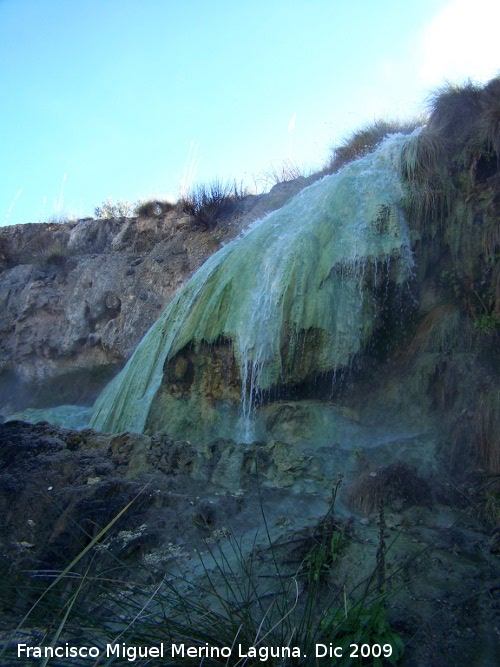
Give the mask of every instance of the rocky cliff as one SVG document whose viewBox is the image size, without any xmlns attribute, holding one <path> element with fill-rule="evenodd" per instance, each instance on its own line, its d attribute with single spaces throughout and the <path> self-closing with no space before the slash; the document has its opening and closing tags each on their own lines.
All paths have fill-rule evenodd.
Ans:
<svg viewBox="0 0 500 667">
<path fill-rule="evenodd" d="M 245 226 L 268 211 L 279 207 L 308 182 L 305 178 L 291 183 L 279 184 L 266 196 L 248 196 L 239 203 L 238 210 L 213 230 L 203 231 L 190 216 L 176 209 L 165 215 L 147 218 L 87 219 L 61 224 L 27 224 L 0 228 L 0 413 L 7 415 L 28 405 L 42 407 L 64 403 L 91 404 L 105 384 L 124 365 L 149 327 L 153 324 L 179 289 L 211 254 L 240 233 Z"/>
</svg>

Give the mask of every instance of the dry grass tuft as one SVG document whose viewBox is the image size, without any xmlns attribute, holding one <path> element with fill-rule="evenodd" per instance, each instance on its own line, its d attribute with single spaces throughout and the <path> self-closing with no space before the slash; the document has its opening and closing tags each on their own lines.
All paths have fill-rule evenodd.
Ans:
<svg viewBox="0 0 500 667">
<path fill-rule="evenodd" d="M 273 186 L 282 183 L 292 181 L 304 176 L 304 170 L 296 163 L 289 159 L 285 159 L 278 167 L 271 165 L 269 169 L 262 172 L 258 180 L 262 182 L 266 186 Z"/>
<path fill-rule="evenodd" d="M 143 218 L 152 218 L 164 216 L 176 208 L 176 204 L 169 201 L 161 200 L 147 200 L 137 205 L 134 210 L 135 214 Z"/>
<path fill-rule="evenodd" d="M 479 123 L 479 129 L 481 138 L 496 155 L 497 160 L 500 160 L 500 76 L 490 81 L 483 91 L 481 117 Z"/>
<path fill-rule="evenodd" d="M 405 463 L 398 461 L 362 477 L 352 484 L 347 493 L 346 501 L 349 507 L 362 513 L 369 514 L 377 510 L 381 504 L 391 506 L 395 509 L 399 510 L 406 506 L 419 505 L 428 505 L 431 501 L 431 489 L 427 482 L 417 474 L 416 470 Z"/>
<path fill-rule="evenodd" d="M 446 140 L 437 133 L 430 130 L 425 130 L 414 136 L 409 137 L 402 149 L 399 161 L 399 170 L 402 177 L 406 180 L 412 182 L 418 182 L 427 181 L 432 174 L 440 174 L 446 155 Z"/>
<path fill-rule="evenodd" d="M 388 135 L 399 133 L 404 134 L 409 134 L 422 124 L 422 119 L 410 121 L 404 123 L 397 121 L 379 119 L 373 123 L 365 126 L 344 140 L 340 146 L 333 148 L 331 158 L 326 168 L 329 173 L 334 173 L 347 164 L 374 151 Z"/>
<path fill-rule="evenodd" d="M 465 342 L 466 334 L 459 307 L 455 305 L 445 304 L 437 307 L 427 314 L 420 323 L 408 349 L 408 356 L 413 357 L 423 353 L 446 353 L 451 351 L 455 351 L 462 348 Z"/>
<path fill-rule="evenodd" d="M 475 407 L 470 410 L 463 411 L 456 421 L 451 431 L 449 456 L 451 465 L 454 470 L 465 472 L 470 464 L 484 468 L 487 472 L 495 474 L 500 473 L 500 389 L 490 387 L 479 394 Z"/>
<path fill-rule="evenodd" d="M 193 217 L 196 222 L 205 230 L 210 230 L 215 228 L 220 220 L 224 219 L 235 213 L 239 201 L 247 195 L 247 191 L 242 185 L 238 185 L 236 181 L 224 183 L 218 180 L 213 180 L 209 185 L 200 185 L 189 193 L 180 203 L 182 210 Z"/>
<path fill-rule="evenodd" d="M 42 234 L 33 240 L 26 248 L 22 258 L 23 263 L 29 263 L 43 265 L 49 265 L 60 266 L 64 265 L 70 253 L 67 242 L 67 238 L 62 238 L 56 235 L 42 233 Z"/>
<path fill-rule="evenodd" d="M 458 140 L 463 141 L 469 139 L 471 135 L 477 128 L 477 121 L 482 109 L 481 97 L 482 87 L 469 80 L 465 84 L 459 85 L 449 83 L 435 91 L 431 96 L 428 103 L 430 113 L 427 127 L 429 131 L 437 133 L 442 137 L 454 142 Z"/>
</svg>

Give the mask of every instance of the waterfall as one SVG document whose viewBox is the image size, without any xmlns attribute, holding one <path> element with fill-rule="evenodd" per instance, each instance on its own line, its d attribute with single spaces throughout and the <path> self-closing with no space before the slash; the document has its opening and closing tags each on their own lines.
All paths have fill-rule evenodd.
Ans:
<svg viewBox="0 0 500 667">
<path fill-rule="evenodd" d="M 282 208 L 266 216 L 241 237 L 224 247 L 207 261 L 177 295 L 145 336 L 123 370 L 104 390 L 96 402 L 91 414 L 90 426 L 103 431 L 145 431 L 152 403 L 164 379 L 164 365 L 185 347 L 215 344 L 221 340 L 230 341 L 241 381 L 240 409 L 242 421 L 249 425 L 258 396 L 277 385 L 297 383 L 312 375 L 344 368 L 368 342 L 376 324 L 380 305 L 367 284 L 376 285 L 383 268 L 393 281 L 403 283 L 409 278 L 413 263 L 406 222 L 401 207 L 402 185 L 396 168 L 402 144 L 407 138 L 396 135 L 387 139 L 378 150 L 304 189 Z M 314 332 L 314 344 L 304 359 L 304 342 Z"/>
</svg>

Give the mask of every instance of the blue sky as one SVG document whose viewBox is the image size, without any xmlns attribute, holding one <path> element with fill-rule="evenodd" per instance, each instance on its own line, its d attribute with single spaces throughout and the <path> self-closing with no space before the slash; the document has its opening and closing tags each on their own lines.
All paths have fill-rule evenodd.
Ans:
<svg viewBox="0 0 500 667">
<path fill-rule="evenodd" d="M 377 0 L 300 0 L 182 0 L 0 0 L 0 225 L 42 221 L 61 215 L 84 217 L 107 198 L 134 200 L 165 196 L 177 197 L 182 185 L 235 178 L 253 188 L 270 169 L 290 158 L 306 170 L 322 167 L 331 145 L 353 130 L 379 117 L 404 118 L 421 111 L 427 95 L 447 79 L 485 81 L 500 72 L 500 55 L 497 32 L 500 21 L 500 4 L 495 0 Z"/>
</svg>

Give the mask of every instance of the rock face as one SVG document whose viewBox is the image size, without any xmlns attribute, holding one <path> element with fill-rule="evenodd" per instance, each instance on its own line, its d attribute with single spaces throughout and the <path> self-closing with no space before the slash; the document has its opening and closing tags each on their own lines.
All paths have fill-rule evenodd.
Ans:
<svg viewBox="0 0 500 667">
<path fill-rule="evenodd" d="M 157 319 L 179 289 L 206 259 L 254 219 L 281 205 L 308 182 L 283 184 L 265 196 L 250 196 L 241 202 L 238 212 L 212 232 L 197 230 L 194 220 L 175 210 L 160 218 L 142 219 L 89 219 L 63 224 L 29 224 L 0 228 L 0 414 L 8 414 L 27 405 L 42 407 L 64 403 L 91 404 L 106 383 L 124 364 L 148 329 Z"/>
<path fill-rule="evenodd" d="M 132 506 L 121 524 L 133 531 L 146 524 L 147 534 L 141 534 L 141 550 L 149 543 L 159 549 L 165 548 L 175 531 L 185 526 L 182 539 L 194 538 L 198 530 L 193 516 L 206 516 L 207 525 L 201 533 L 205 536 L 223 526 L 223 521 L 235 521 L 250 528 L 257 525 L 245 509 L 244 494 L 255 486 L 256 464 L 257 459 L 264 489 L 289 488 L 297 479 L 309 476 L 315 466 L 297 451 L 293 473 L 280 451 L 291 453 L 293 447 L 278 443 L 244 448 L 231 441 L 215 441 L 204 447 L 197 447 L 186 441 L 176 441 L 165 433 L 151 437 L 135 434 L 106 435 L 92 430 L 72 431 L 45 424 L 33 425 L 13 421 L 0 426 L 0 448 L 2 460 L 1 485 L 2 547 L 19 567 L 25 562 L 37 563 L 42 569 L 61 568 L 80 551 L 97 528 L 106 526 L 139 493 L 140 501 Z M 327 493 L 330 483 L 316 465 L 317 490 Z M 226 500 L 215 501 L 217 494 L 227 494 Z M 255 503 L 255 487 L 251 494 Z"/>
</svg>

